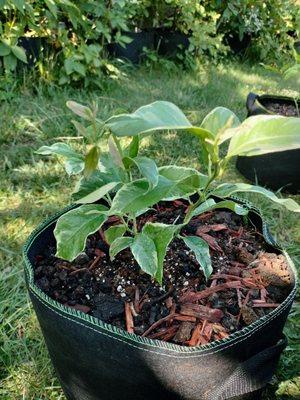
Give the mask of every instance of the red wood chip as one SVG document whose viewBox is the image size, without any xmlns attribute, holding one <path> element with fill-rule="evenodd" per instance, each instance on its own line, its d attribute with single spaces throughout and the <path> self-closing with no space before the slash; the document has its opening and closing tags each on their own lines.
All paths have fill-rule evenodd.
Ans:
<svg viewBox="0 0 300 400">
<path fill-rule="evenodd" d="M 180 310 L 180 314 L 195 317 L 199 319 L 207 319 L 208 321 L 215 322 L 219 322 L 222 318 L 224 314 L 223 313 L 220 309 L 215 309 L 197 304 L 191 303 L 186 303 L 181 306 Z"/>
<path fill-rule="evenodd" d="M 215 292 L 224 291 L 228 289 L 235 288 L 242 288 L 242 285 L 240 281 L 230 281 L 225 283 L 211 287 L 208 288 L 199 292 L 197 292 L 189 291 L 184 293 L 179 300 L 180 303 L 183 303 L 194 302 L 208 297 Z"/>
</svg>

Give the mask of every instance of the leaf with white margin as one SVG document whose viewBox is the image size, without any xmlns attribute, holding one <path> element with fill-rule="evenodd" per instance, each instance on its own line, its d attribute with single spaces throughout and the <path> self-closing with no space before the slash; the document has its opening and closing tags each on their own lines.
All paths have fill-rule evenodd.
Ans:
<svg viewBox="0 0 300 400">
<path fill-rule="evenodd" d="M 95 205 L 83 205 L 69 211 L 62 215 L 57 221 L 54 233 L 57 244 L 57 249 L 56 256 L 69 261 L 73 261 L 79 253 L 83 251 L 85 247 L 87 237 L 91 234 L 99 230 L 107 218 L 107 214 L 108 208 L 103 205 L 93 204 Z"/>
</svg>

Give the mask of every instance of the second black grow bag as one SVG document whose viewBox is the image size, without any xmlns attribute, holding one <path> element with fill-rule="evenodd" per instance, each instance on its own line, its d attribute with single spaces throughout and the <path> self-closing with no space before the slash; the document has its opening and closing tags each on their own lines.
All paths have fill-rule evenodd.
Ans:
<svg viewBox="0 0 300 400">
<path fill-rule="evenodd" d="M 294 194 L 300 193 L 300 148 L 293 150 L 287 150 L 279 152 L 249 157 L 241 156 L 237 157 L 236 167 L 247 179 L 254 183 L 269 187 L 274 190 L 282 189 L 284 191 Z M 270 104 L 275 103 L 281 105 L 285 105 L 290 107 L 295 106 L 295 100 L 290 97 L 263 95 L 259 96 L 253 93 L 249 93 L 246 104 L 248 117 L 263 114 L 274 114 L 267 109 Z M 298 101 L 298 108 L 300 111 L 300 101 Z M 300 134 L 300 118 L 299 120 L 299 136 Z"/>
<path fill-rule="evenodd" d="M 167 30 L 169 29 L 158 28 L 155 32 L 155 48 L 159 55 L 166 57 L 175 58 L 179 54 L 183 55 L 186 50 L 188 50 L 190 43 L 189 36 L 181 32 L 177 31 Z"/>
<path fill-rule="evenodd" d="M 108 45 L 108 50 L 111 55 L 115 57 L 124 59 L 129 61 L 133 63 L 133 64 L 137 64 L 142 61 L 145 57 L 145 50 L 154 48 L 154 34 L 153 30 L 144 31 L 136 32 L 124 32 L 123 34 L 128 37 L 132 40 L 131 42 L 122 46 L 118 43 L 112 43 Z"/>
<path fill-rule="evenodd" d="M 280 355 L 286 344 L 282 331 L 295 295 L 296 285 L 295 269 L 287 254 L 292 280 L 290 294 L 282 304 L 267 315 L 245 328 L 231 335 L 227 338 L 204 346 L 188 347 L 150 339 L 135 335 L 103 322 L 96 318 L 60 304 L 49 297 L 38 288 L 34 282 L 34 266 L 36 256 L 43 253 L 47 245 L 55 243 L 53 231 L 58 217 L 68 210 L 64 211 L 49 219 L 32 234 L 24 248 L 26 281 L 30 296 L 36 313 L 55 369 L 65 394 L 68 400 L 151 400 L 155 399 L 170 400 L 191 400 L 260 399 L 260 391 L 272 377 Z M 252 208 L 249 214 L 249 219 L 265 237 L 270 246 L 270 251 L 281 252 L 270 235 L 265 224 L 256 209 Z"/>
</svg>

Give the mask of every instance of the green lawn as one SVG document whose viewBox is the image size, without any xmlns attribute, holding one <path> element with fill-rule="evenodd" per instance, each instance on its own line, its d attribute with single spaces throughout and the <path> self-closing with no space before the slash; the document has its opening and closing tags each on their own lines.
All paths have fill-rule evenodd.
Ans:
<svg viewBox="0 0 300 400">
<path fill-rule="evenodd" d="M 65 399 L 50 363 L 37 321 L 28 298 L 24 283 L 21 247 L 29 233 L 46 217 L 68 203 L 73 184 L 65 175 L 62 166 L 51 160 L 46 160 L 33 153 L 42 144 L 51 144 L 64 138 L 76 146 L 81 146 L 71 122 L 73 117 L 64 104 L 69 99 L 85 102 L 97 101 L 99 108 L 99 116 L 105 118 L 116 112 L 131 111 L 142 105 L 158 99 L 171 101 L 181 107 L 193 123 L 200 122 L 207 112 L 216 106 L 222 105 L 232 109 L 241 118 L 245 117 L 245 98 L 249 91 L 293 94 L 291 90 L 284 89 L 284 83 L 281 77 L 258 67 L 254 69 L 244 65 L 226 64 L 218 67 L 204 68 L 189 73 L 179 70 L 165 71 L 161 69 L 128 69 L 119 82 L 107 82 L 103 91 L 60 89 L 51 85 L 39 84 L 8 85 L 6 94 L 0 93 L 5 100 L 0 100 L 0 183 L 0 380 L 0 398 L 4 400 L 47 400 Z M 291 313 L 285 332 L 289 338 L 289 345 L 282 358 L 274 381 L 268 390 L 267 399 L 300 399 L 299 331 L 300 311 L 295 305 Z M 177 161 L 185 165 L 198 166 L 198 144 L 196 139 L 184 134 L 177 134 L 171 132 L 165 135 L 156 134 L 145 139 L 143 150 L 145 154 L 155 156 L 158 164 Z M 295 263 L 300 265 L 300 253 L 298 247 L 300 239 L 300 225 L 298 217 L 264 201 L 258 196 L 251 196 L 251 200 L 263 209 L 273 233 L 279 242 L 286 246 Z M 232 167 L 229 174 L 232 180 L 242 179 Z"/>
</svg>

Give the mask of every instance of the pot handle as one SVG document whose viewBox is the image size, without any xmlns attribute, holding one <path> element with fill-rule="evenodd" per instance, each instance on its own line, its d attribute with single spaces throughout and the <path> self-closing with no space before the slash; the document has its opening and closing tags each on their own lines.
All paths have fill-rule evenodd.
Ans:
<svg viewBox="0 0 300 400">
<path fill-rule="evenodd" d="M 248 113 L 252 111 L 254 107 L 254 104 L 258 96 L 258 95 L 252 92 L 250 92 L 247 97 L 246 102 L 246 107 L 248 111 Z"/>
<path fill-rule="evenodd" d="M 262 388 L 270 381 L 276 369 L 280 355 L 287 345 L 287 340 L 285 335 L 274 345 L 253 356 L 242 363 L 238 366 L 222 385 L 212 392 L 208 397 L 209 400 L 227 400 L 253 392 Z"/>
</svg>

